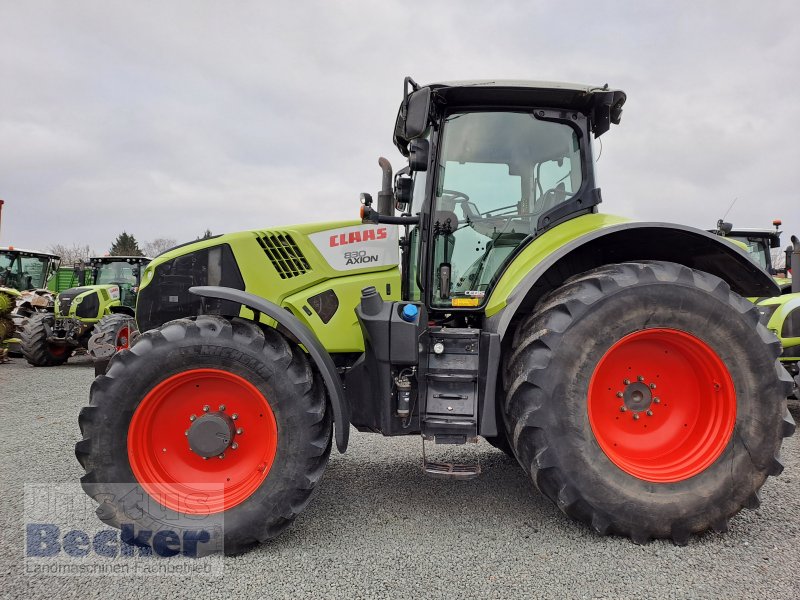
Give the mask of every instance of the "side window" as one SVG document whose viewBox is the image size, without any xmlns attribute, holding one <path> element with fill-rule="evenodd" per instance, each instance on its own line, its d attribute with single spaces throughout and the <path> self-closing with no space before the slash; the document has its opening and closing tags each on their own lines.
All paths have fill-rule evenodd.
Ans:
<svg viewBox="0 0 800 600">
<path fill-rule="evenodd" d="M 439 157 L 432 220 L 433 263 L 431 267 L 432 305 L 442 307 L 477 307 L 481 305 L 504 265 L 521 243 L 535 233 L 541 216 L 572 198 L 580 190 L 582 181 L 581 150 L 576 131 L 568 124 L 538 119 L 530 112 L 451 113 L 445 120 Z"/>
</svg>

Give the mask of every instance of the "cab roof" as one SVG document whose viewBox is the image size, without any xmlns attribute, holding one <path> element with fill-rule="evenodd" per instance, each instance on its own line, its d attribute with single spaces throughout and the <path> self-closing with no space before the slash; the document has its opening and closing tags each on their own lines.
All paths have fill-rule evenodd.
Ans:
<svg viewBox="0 0 800 600">
<path fill-rule="evenodd" d="M 483 107 L 536 108 L 548 108 L 578 111 L 588 116 L 594 136 L 598 137 L 607 131 L 611 124 L 619 124 L 626 95 L 624 91 L 596 85 L 530 80 L 499 80 L 469 80 L 432 83 L 421 87 L 412 82 L 415 92 L 428 87 L 431 91 L 432 103 L 447 107 L 460 107 L 479 108 Z M 401 104 L 395 126 L 394 142 L 402 154 L 407 155 L 406 147 L 410 141 L 405 135 L 404 122 L 405 99 Z"/>
<path fill-rule="evenodd" d="M 128 255 L 124 256 L 120 255 L 110 255 L 106 256 L 89 257 L 91 258 L 87 259 L 91 262 L 121 262 L 130 261 L 139 262 L 148 261 L 146 262 L 152 261 L 152 257 L 140 256 L 134 256 Z"/>
<path fill-rule="evenodd" d="M 626 95 L 622 90 L 610 89 L 607 84 L 603 86 L 562 82 L 527 80 L 463 80 L 428 84 L 431 89 L 450 103 L 463 104 L 490 104 L 531 106 L 544 105 L 549 107 L 582 110 L 590 109 L 597 100 L 598 95 L 611 93 L 613 97 L 612 105 L 620 109 L 626 99 Z"/>
<path fill-rule="evenodd" d="M 58 255 L 46 252 L 31 250 L 20 248 L 13 246 L 0 246 L 0 252 L 14 252 L 23 254 L 30 255 L 60 259 Z"/>
</svg>

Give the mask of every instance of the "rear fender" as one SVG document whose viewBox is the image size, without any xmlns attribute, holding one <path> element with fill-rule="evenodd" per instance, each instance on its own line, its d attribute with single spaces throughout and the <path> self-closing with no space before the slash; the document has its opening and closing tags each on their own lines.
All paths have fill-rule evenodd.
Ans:
<svg viewBox="0 0 800 600">
<path fill-rule="evenodd" d="M 537 242 L 548 234 L 535 240 L 520 252 L 501 278 L 487 305 L 486 330 L 505 336 L 516 315 L 527 314 L 544 294 L 561 285 L 570 277 L 606 264 L 652 260 L 673 262 L 715 275 L 726 281 L 735 292 L 744 297 L 760 296 L 765 297 L 780 295 L 780 289 L 768 273 L 751 260 L 744 251 L 720 237 L 701 230 L 681 225 L 655 222 L 621 222 L 602 226 L 570 239 L 554 249 L 545 242 L 546 252 L 537 251 Z M 512 268 L 519 260 L 530 267 L 522 270 Z"/>
</svg>

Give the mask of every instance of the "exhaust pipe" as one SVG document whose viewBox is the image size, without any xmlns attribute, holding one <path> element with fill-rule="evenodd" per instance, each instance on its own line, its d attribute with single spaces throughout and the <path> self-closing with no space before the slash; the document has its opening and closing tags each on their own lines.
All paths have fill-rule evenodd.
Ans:
<svg viewBox="0 0 800 600">
<path fill-rule="evenodd" d="M 385 216 L 392 216 L 394 213 L 394 196 L 392 188 L 392 167 L 389 161 L 385 157 L 380 157 L 378 163 L 383 172 L 381 191 L 378 193 L 377 204 L 378 214 Z"/>
<path fill-rule="evenodd" d="M 791 267 L 792 279 L 791 291 L 794 293 L 800 292 L 800 241 L 796 236 L 792 235 L 791 238 L 792 245 L 791 249 L 791 253 L 786 253 L 791 255 L 786 257 L 792 259 L 787 261 L 787 267 Z"/>
</svg>

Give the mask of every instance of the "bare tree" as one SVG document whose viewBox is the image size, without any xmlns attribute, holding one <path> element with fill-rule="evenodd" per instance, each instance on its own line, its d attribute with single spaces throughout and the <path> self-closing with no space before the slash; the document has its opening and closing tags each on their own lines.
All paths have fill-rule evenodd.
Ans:
<svg viewBox="0 0 800 600">
<path fill-rule="evenodd" d="M 74 243 L 69 246 L 62 244 L 54 244 L 48 247 L 47 251 L 53 254 L 60 256 L 62 266 L 70 266 L 78 262 L 82 262 L 94 254 L 89 245 L 83 245 Z"/>
<path fill-rule="evenodd" d="M 171 238 L 158 238 L 156 239 L 142 244 L 142 250 L 146 256 L 154 257 L 162 253 L 176 245 L 176 240 Z"/>
</svg>

